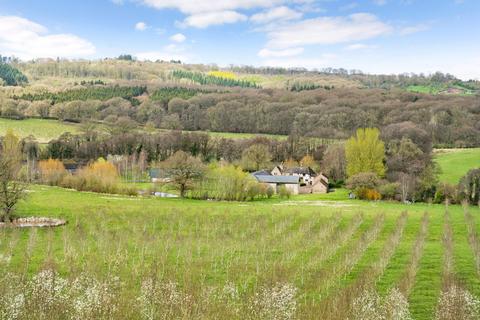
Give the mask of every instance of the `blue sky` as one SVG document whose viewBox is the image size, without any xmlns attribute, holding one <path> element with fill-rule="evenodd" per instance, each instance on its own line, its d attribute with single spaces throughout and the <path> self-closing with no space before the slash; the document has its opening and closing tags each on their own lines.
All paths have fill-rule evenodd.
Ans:
<svg viewBox="0 0 480 320">
<path fill-rule="evenodd" d="M 253 0 L 92 0 L 75 1 L 55 0 L 34 1 L 20 0 L 10 1 L 0 0 L 0 54 L 14 55 L 24 60 L 43 57 L 60 57 L 92 59 L 117 56 L 123 53 L 133 54 L 139 59 L 178 59 L 192 63 L 215 63 L 219 65 L 239 64 L 313 68 L 340 67 L 374 73 L 432 72 L 439 71 L 448 72 L 464 79 L 480 79 L 480 1 L 474 0 Z"/>
</svg>

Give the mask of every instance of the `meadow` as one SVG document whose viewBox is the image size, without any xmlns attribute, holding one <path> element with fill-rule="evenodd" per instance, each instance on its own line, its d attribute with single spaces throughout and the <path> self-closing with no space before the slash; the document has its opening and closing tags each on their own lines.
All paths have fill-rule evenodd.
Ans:
<svg viewBox="0 0 480 320">
<path fill-rule="evenodd" d="M 58 138 L 62 134 L 65 132 L 75 133 L 79 131 L 79 126 L 75 124 L 61 122 L 56 120 L 40 119 L 32 119 L 16 120 L 0 118 L 0 135 L 4 136 L 8 129 L 13 130 L 16 134 L 22 138 L 32 135 L 36 138 L 39 143 L 48 143 L 52 139 Z"/>
<path fill-rule="evenodd" d="M 480 167 L 480 148 L 470 148 L 468 149 L 439 149 L 435 151 L 435 160 L 441 171 L 439 178 L 440 182 L 445 182 L 453 184 L 457 184 L 463 176 L 467 173 L 469 169 Z"/>
<path fill-rule="evenodd" d="M 13 296 L 9 290 L 26 290 L 39 299 L 25 308 L 48 306 L 29 315 L 29 319 L 55 318 L 204 319 L 346 319 L 355 301 L 363 301 L 366 287 L 385 297 L 396 287 L 408 301 L 408 308 L 414 319 L 432 319 L 447 278 L 454 280 L 476 297 L 480 297 L 480 237 L 480 208 L 470 207 L 418 204 L 407 205 L 391 202 L 367 202 L 348 199 L 345 189 L 330 194 L 293 196 L 289 200 L 273 199 L 243 203 L 116 196 L 74 191 L 55 187 L 31 186 L 28 199 L 19 206 L 18 214 L 22 216 L 47 216 L 68 219 L 66 227 L 51 229 L 0 229 L 0 293 L 0 312 L 13 312 L 18 291 Z M 67 287 L 76 288 L 73 303 L 65 303 Z M 38 291 L 48 297 L 38 298 Z M 18 318 L 28 318 L 19 312 Z M 362 319 L 358 314 L 350 319 Z"/>
</svg>

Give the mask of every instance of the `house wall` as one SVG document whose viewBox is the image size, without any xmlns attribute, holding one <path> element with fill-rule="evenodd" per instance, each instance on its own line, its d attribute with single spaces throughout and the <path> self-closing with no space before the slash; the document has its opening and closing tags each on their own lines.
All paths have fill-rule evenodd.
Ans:
<svg viewBox="0 0 480 320">
<path fill-rule="evenodd" d="M 279 176 L 283 174 L 282 173 L 278 167 L 275 167 L 271 172 L 271 174 L 275 176 Z"/>
<path fill-rule="evenodd" d="M 286 188 L 286 189 L 290 191 L 290 193 L 295 195 L 299 194 L 299 188 L 300 188 L 298 184 L 285 184 Z"/>
<path fill-rule="evenodd" d="M 319 182 L 315 184 L 310 188 L 312 189 L 312 193 L 328 193 L 328 187 L 323 184 L 324 183 Z"/>
</svg>

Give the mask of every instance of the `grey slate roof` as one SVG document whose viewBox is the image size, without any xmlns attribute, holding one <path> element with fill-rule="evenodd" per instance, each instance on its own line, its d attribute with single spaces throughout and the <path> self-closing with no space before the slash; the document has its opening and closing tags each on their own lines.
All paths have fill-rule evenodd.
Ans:
<svg viewBox="0 0 480 320">
<path fill-rule="evenodd" d="M 298 176 L 283 176 L 263 175 L 255 175 L 254 177 L 256 178 L 258 182 L 265 183 L 289 184 L 298 184 L 299 182 L 300 177 Z"/>
<path fill-rule="evenodd" d="M 288 170 L 287 168 L 286 173 L 291 174 L 301 174 L 303 175 L 308 174 L 311 176 L 315 176 L 316 174 L 314 170 L 309 167 L 294 167 L 289 169 Z"/>
<path fill-rule="evenodd" d="M 265 170 L 261 170 L 251 173 L 255 176 L 264 175 L 268 176 L 272 174 L 269 171 Z"/>
</svg>

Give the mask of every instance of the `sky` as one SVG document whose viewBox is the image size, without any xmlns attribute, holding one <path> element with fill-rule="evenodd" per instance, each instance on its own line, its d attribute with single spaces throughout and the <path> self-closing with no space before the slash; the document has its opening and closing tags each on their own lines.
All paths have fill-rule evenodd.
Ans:
<svg viewBox="0 0 480 320">
<path fill-rule="evenodd" d="M 220 66 L 239 65 L 295 67 L 318 69 L 329 67 L 360 70 L 364 72 L 382 74 L 447 72 L 463 79 L 480 79 L 480 0 L 239 0 L 41 0 L 0 0 L 0 55 L 15 56 L 23 60 L 46 58 L 98 59 L 132 53 L 139 60 L 181 60 L 188 63 L 216 64 Z"/>
</svg>

